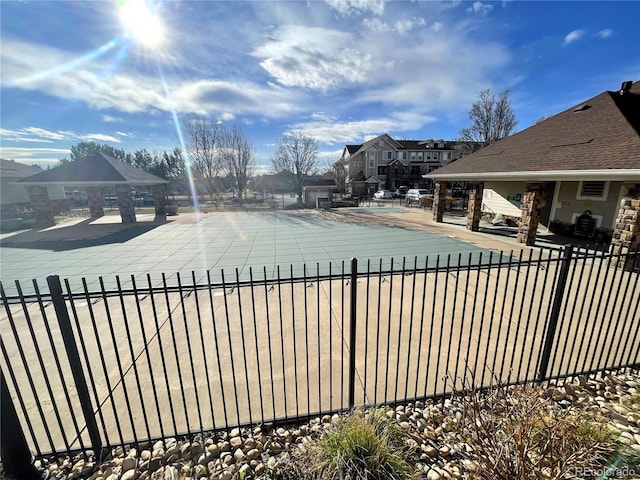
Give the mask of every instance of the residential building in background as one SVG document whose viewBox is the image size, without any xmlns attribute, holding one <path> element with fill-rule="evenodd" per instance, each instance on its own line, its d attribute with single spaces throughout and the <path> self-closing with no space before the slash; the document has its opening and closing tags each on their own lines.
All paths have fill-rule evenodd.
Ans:
<svg viewBox="0 0 640 480">
<path fill-rule="evenodd" d="M 424 175 L 433 171 L 462 157 L 463 153 L 458 147 L 458 142 L 431 139 L 425 140 L 397 140 L 385 133 L 359 145 L 346 145 L 339 160 L 344 166 L 346 170 L 346 192 L 356 196 L 370 196 L 378 190 L 384 189 L 394 191 L 400 187 L 433 189 L 433 180 L 423 178 Z"/>
</svg>

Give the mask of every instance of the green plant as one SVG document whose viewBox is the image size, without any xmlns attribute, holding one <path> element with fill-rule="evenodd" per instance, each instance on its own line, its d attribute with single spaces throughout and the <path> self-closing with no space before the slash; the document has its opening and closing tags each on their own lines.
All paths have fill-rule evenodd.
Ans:
<svg viewBox="0 0 640 480">
<path fill-rule="evenodd" d="M 410 479 L 413 469 L 406 460 L 410 452 L 406 445 L 405 433 L 396 422 L 388 418 L 382 410 L 372 410 L 365 415 L 359 412 L 351 414 L 338 424 L 335 428 L 319 440 L 317 447 L 317 470 L 321 479 L 333 479 L 371 480 L 376 479 Z"/>
<path fill-rule="evenodd" d="M 622 404 L 630 410 L 636 412 L 640 412 L 640 394 L 636 393 L 622 396 L 620 400 Z"/>
<path fill-rule="evenodd" d="M 395 420 L 387 418 L 383 410 L 376 409 L 366 412 L 354 411 L 321 436 L 301 445 L 279 457 L 276 467 L 270 472 L 273 478 L 279 480 L 307 479 L 322 480 L 407 480 L 413 478 L 414 468 L 410 462 L 414 453 L 407 445 L 407 435 Z"/>
<path fill-rule="evenodd" d="M 474 447 L 474 451 L 469 457 L 474 468 L 469 469 L 469 479 L 495 480 L 507 478 L 536 479 L 592 478 L 587 472 L 603 471 L 615 461 L 617 467 L 629 460 L 622 451 L 615 432 L 608 427 L 606 419 L 585 407 L 560 408 L 538 387 L 506 387 L 500 386 L 482 394 L 475 392 L 461 398 L 463 409 L 463 419 L 458 425 L 459 432 Z"/>
</svg>

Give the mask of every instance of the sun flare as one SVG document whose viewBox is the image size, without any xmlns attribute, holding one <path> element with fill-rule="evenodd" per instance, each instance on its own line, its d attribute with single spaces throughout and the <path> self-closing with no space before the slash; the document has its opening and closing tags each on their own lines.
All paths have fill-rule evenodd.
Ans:
<svg viewBox="0 0 640 480">
<path fill-rule="evenodd" d="M 162 41 L 164 37 L 164 31 L 163 26 L 157 14 L 150 6 L 149 2 L 142 0 L 126 0 L 120 4 L 120 18 L 124 26 L 129 37 L 147 47 L 157 47 Z"/>
</svg>

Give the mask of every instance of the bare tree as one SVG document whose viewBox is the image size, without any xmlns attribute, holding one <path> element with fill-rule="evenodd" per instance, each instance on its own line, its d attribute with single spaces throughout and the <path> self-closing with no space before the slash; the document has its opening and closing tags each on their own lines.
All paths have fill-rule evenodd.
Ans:
<svg viewBox="0 0 640 480">
<path fill-rule="evenodd" d="M 489 88 L 480 92 L 478 99 L 472 106 L 469 112 L 469 118 L 473 124 L 469 127 L 462 129 L 459 134 L 463 150 L 467 152 L 472 152 L 496 142 L 514 133 L 517 122 L 509 97 L 509 91 L 505 90 L 496 98 Z"/>
<path fill-rule="evenodd" d="M 303 188 L 305 185 L 309 176 L 315 174 L 318 164 L 318 145 L 315 139 L 301 132 L 292 132 L 294 133 L 284 135 L 276 142 L 276 149 L 271 158 L 272 164 L 276 172 L 286 175 L 292 188 L 294 188 L 298 198 L 298 204 L 302 203 Z"/>
<path fill-rule="evenodd" d="M 231 183 L 234 190 L 241 199 L 242 199 L 250 177 L 252 176 L 255 168 L 255 154 L 251 143 L 240 127 L 236 125 L 231 130 L 223 129 L 220 145 L 221 155 L 221 169 Z"/>
<path fill-rule="evenodd" d="M 222 128 L 220 124 L 209 121 L 204 117 L 198 116 L 188 116 L 183 121 L 183 132 L 186 152 L 193 172 L 198 179 L 202 182 L 207 190 L 207 193 L 212 194 L 216 192 L 218 183 L 217 179 L 221 169 L 221 162 L 219 145 L 222 135 Z"/>
<path fill-rule="evenodd" d="M 331 165 L 331 172 L 339 192 L 339 193 L 343 194 L 345 193 L 345 189 L 347 174 L 347 170 L 343 162 L 339 160 Z"/>
</svg>

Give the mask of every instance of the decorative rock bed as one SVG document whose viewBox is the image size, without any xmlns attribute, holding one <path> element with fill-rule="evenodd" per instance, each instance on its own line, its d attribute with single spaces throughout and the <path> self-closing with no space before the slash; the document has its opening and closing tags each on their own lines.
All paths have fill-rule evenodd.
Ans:
<svg viewBox="0 0 640 480">
<path fill-rule="evenodd" d="M 55 479 L 128 480 L 181 480 L 194 479 L 229 480 L 234 478 L 253 479 L 271 478 L 281 465 L 289 461 L 292 453 L 302 448 L 341 421 L 342 415 L 317 417 L 302 425 L 272 428 L 268 426 L 258 426 L 252 429 L 236 429 L 202 438 L 195 435 L 191 440 L 171 438 L 124 449 L 120 446 L 112 451 L 111 457 L 101 462 L 91 457 L 49 458 L 38 460 L 35 465 L 43 474 Z M 464 410 L 459 397 L 448 399 L 404 404 L 384 407 L 387 417 L 396 419 L 407 434 L 407 441 L 416 453 L 415 467 L 428 480 L 466 478 L 466 472 L 477 470 L 478 464 L 473 458 L 474 446 L 464 441 L 456 427 Z M 605 374 L 589 377 L 584 376 L 560 381 L 548 387 L 545 394 L 553 408 L 570 408 L 575 405 L 596 409 L 608 422 L 608 426 L 619 433 L 619 441 L 640 457 L 640 371 L 628 371 L 620 374 Z M 630 471 L 625 478 L 640 478 L 640 472 Z M 625 399 L 633 399 L 631 406 Z"/>
</svg>

